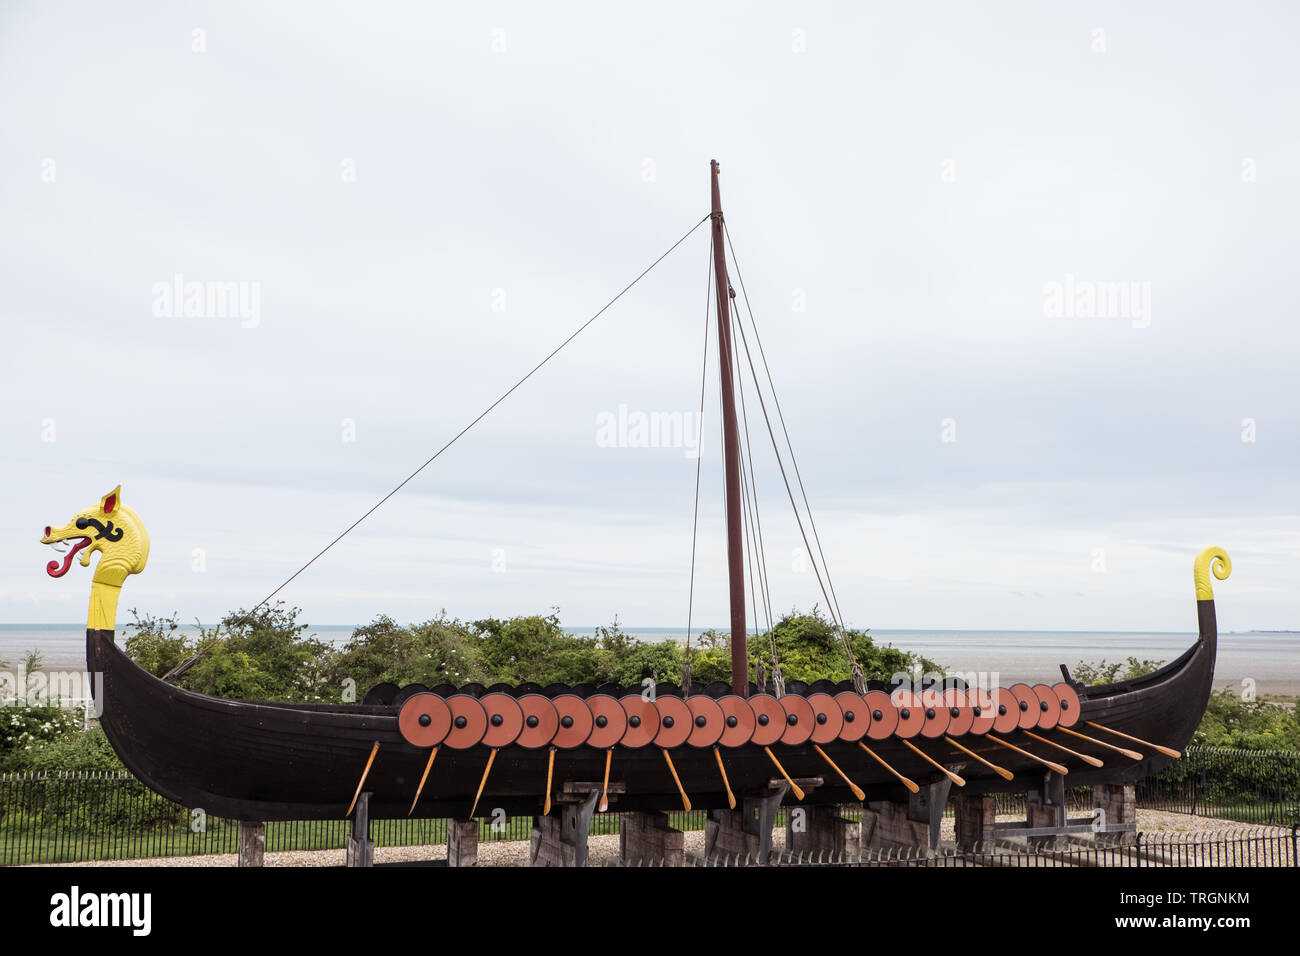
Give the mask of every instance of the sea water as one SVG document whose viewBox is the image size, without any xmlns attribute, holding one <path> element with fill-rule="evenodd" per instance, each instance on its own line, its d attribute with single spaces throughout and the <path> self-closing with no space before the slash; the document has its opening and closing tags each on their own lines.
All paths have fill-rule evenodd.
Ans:
<svg viewBox="0 0 1300 956">
<path fill-rule="evenodd" d="M 952 671 L 997 673 L 997 683 L 1059 681 L 1061 663 L 1073 670 L 1078 662 L 1125 662 L 1129 657 L 1169 663 L 1197 640 L 1194 633 L 1089 631 L 871 630 L 876 642 L 920 654 Z M 1257 694 L 1300 695 L 1300 632 L 1250 632 L 1220 634 L 1214 687 L 1244 690 L 1250 680 Z M 85 668 L 85 629 L 79 625 L 0 624 L 0 661 L 6 662 L 0 670 L 18 670 L 27 651 L 37 649 L 43 654 L 42 670 L 79 670 Z M 645 641 L 684 640 L 687 632 L 680 628 L 623 626 L 624 633 Z M 353 625 L 312 626 L 305 633 L 337 646 L 346 642 L 353 632 Z M 591 636 L 594 628 L 565 628 L 574 635 Z M 189 637 L 198 630 L 192 625 L 179 629 Z M 698 638 L 699 629 L 693 630 L 692 641 Z"/>
</svg>

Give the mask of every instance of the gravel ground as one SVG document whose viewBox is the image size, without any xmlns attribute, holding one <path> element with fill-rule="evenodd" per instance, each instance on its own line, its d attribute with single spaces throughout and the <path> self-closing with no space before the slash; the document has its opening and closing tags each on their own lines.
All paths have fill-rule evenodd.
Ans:
<svg viewBox="0 0 1300 956">
<path fill-rule="evenodd" d="M 1138 831 L 1158 840 L 1161 835 L 1172 839 L 1193 835 L 1291 834 L 1288 827 L 1266 827 L 1192 815 L 1138 809 Z M 237 865 L 235 854 L 201 855 L 59 864 L 53 866 L 150 867 L 229 867 Z M 493 867 L 528 866 L 528 841 L 484 841 L 479 844 L 477 865 Z M 269 867 L 295 867 L 344 866 L 345 850 L 338 849 L 266 853 L 263 864 Z M 375 863 L 415 862 L 446 859 L 446 844 L 375 848 Z M 604 865 L 619 860 L 619 839 L 617 835 L 591 836 L 588 843 L 590 865 Z M 685 850 L 688 856 L 702 857 L 704 850 L 704 831 L 688 831 L 685 836 Z M 943 821 L 942 839 L 947 842 L 954 840 L 954 821 L 948 818 Z M 784 827 L 774 830 L 773 848 L 783 850 L 785 843 Z M 998 822 L 1015 822 L 1021 819 L 1018 815 L 1001 815 Z M 1236 861 L 1256 865 L 1268 865 L 1267 861 L 1253 859 Z"/>
</svg>

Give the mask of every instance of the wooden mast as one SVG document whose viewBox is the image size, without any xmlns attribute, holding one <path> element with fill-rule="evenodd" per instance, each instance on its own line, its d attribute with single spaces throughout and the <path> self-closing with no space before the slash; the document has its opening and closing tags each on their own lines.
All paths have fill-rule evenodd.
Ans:
<svg viewBox="0 0 1300 956">
<path fill-rule="evenodd" d="M 719 181 L 719 166 L 716 160 L 711 160 L 712 236 L 716 289 L 724 446 L 729 585 L 731 624 L 732 687 L 734 694 L 747 698 L 749 686 L 747 654 L 740 476 L 740 455 L 733 382 L 732 349 L 729 314 L 731 290 L 727 272 Z"/>
</svg>

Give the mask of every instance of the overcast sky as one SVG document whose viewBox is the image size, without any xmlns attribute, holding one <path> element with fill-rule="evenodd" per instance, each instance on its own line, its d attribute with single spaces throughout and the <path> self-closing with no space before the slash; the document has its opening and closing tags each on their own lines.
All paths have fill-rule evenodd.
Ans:
<svg viewBox="0 0 1300 956">
<path fill-rule="evenodd" d="M 611 4 L 7 3 L 0 7 L 0 478 L 0 622 L 82 621 L 90 572 L 48 579 L 39 536 L 119 484 L 153 536 L 148 570 L 127 583 L 121 606 L 208 620 L 256 603 L 494 400 L 708 211 L 708 160 L 721 161 L 724 209 L 845 616 L 856 627 L 1195 629 L 1191 560 L 1207 544 L 1230 552 L 1234 576 L 1215 586 L 1223 629 L 1300 627 L 1300 389 L 1295 279 L 1300 211 L 1300 70 L 1292 5 L 702 3 Z M 695 463 L 688 450 L 601 441 L 601 416 L 696 413 L 709 249 L 704 227 L 469 434 L 281 593 L 312 624 L 536 613 L 558 606 L 565 624 L 685 624 Z M 774 607 L 820 602 L 769 450 L 751 419 Z M 696 621 L 728 621 L 715 392 L 706 403 Z M 168 301 L 176 283 L 243 283 L 243 312 Z M 1089 299 L 1107 287 L 1132 293 L 1116 303 Z"/>
</svg>

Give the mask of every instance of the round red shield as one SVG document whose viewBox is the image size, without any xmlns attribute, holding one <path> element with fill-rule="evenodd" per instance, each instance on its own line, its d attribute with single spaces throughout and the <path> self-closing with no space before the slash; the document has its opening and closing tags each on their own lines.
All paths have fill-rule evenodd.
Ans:
<svg viewBox="0 0 1300 956">
<path fill-rule="evenodd" d="M 956 737 L 963 735 L 970 731 L 974 718 L 974 712 L 969 702 L 965 691 L 950 688 L 943 693 L 942 704 L 949 714 L 949 722 L 946 734 Z"/>
<path fill-rule="evenodd" d="M 524 717 L 524 726 L 515 742 L 520 746 L 529 749 L 536 749 L 550 745 L 559 726 L 559 714 L 550 699 L 540 694 L 526 694 L 517 699 Z"/>
<path fill-rule="evenodd" d="M 756 716 L 753 709 L 747 700 L 735 695 L 728 695 L 718 699 L 717 703 L 722 710 L 724 727 L 719 743 L 725 747 L 734 748 L 749 742 L 756 728 Z"/>
<path fill-rule="evenodd" d="M 1051 686 L 1059 701 L 1060 713 L 1058 727 L 1073 727 L 1081 717 L 1081 703 L 1077 693 L 1069 683 L 1059 682 Z"/>
<path fill-rule="evenodd" d="M 920 733 L 925 721 L 925 710 L 919 697 L 911 691 L 903 688 L 899 688 L 892 692 L 890 696 L 898 715 L 898 724 L 894 733 L 901 738 L 911 738 Z"/>
<path fill-rule="evenodd" d="M 870 722 L 868 729 L 868 736 L 874 740 L 883 740 L 892 736 L 897 728 L 899 719 L 898 710 L 888 694 L 878 690 L 868 692 L 865 696 Z"/>
<path fill-rule="evenodd" d="M 445 739 L 445 745 L 454 749 L 467 749 L 477 745 L 482 741 L 488 727 L 487 714 L 482 705 L 475 697 L 459 694 L 449 697 L 446 701 L 452 715 L 452 726 Z"/>
<path fill-rule="evenodd" d="M 1045 730 L 1050 730 L 1057 726 L 1061 715 L 1060 708 L 1060 702 L 1050 685 L 1044 684 L 1035 684 L 1032 688 L 1038 700 L 1038 728 Z"/>
<path fill-rule="evenodd" d="M 1023 683 L 1015 683 L 1010 688 L 1011 693 L 1015 696 L 1019 717 L 1018 728 L 1023 729 L 1032 729 L 1038 725 L 1040 711 L 1039 706 L 1040 702 L 1038 696 L 1030 685 Z"/>
<path fill-rule="evenodd" d="M 996 688 L 990 691 L 978 688 L 970 688 L 966 693 L 966 699 L 971 709 L 972 715 L 972 721 L 969 732 L 976 735 L 983 735 L 993 729 L 997 716 L 997 707 Z"/>
<path fill-rule="evenodd" d="M 760 746 L 768 746 L 780 740 L 785 730 L 786 712 L 778 699 L 770 695 L 760 694 L 749 697 L 748 701 L 755 714 L 756 723 L 751 742 Z"/>
<path fill-rule="evenodd" d="M 785 713 L 785 728 L 780 739 L 783 744 L 794 745 L 805 743 L 811 736 L 816 723 L 813 708 L 806 697 L 794 694 L 785 694 L 779 700 Z"/>
<path fill-rule="evenodd" d="M 842 691 L 835 696 L 835 700 L 843 716 L 839 737 L 845 742 L 855 742 L 865 736 L 870 725 L 870 714 L 865 699 L 852 691 Z"/>
<path fill-rule="evenodd" d="M 1009 688 L 999 687 L 992 691 L 994 698 L 994 708 L 995 716 L 993 730 L 1001 734 L 1010 733 L 1019 727 L 1020 720 L 1019 701 Z"/>
<path fill-rule="evenodd" d="M 683 698 L 669 695 L 656 696 L 654 703 L 660 714 L 660 728 L 653 743 L 664 748 L 672 748 L 684 744 L 694 728 L 691 711 Z"/>
<path fill-rule="evenodd" d="M 479 699 L 487 714 L 488 725 L 482 741 L 488 747 L 499 748 L 514 742 L 522 731 L 524 724 L 524 715 L 522 709 L 514 697 L 504 693 L 491 693 Z"/>
<path fill-rule="evenodd" d="M 691 713 L 692 730 L 687 740 L 688 745 L 699 748 L 710 747 L 719 741 L 725 728 L 724 717 L 722 709 L 716 700 L 705 695 L 693 695 L 685 700 Z"/>
<path fill-rule="evenodd" d="M 813 710 L 814 722 L 811 738 L 813 743 L 826 744 L 838 738 L 843 724 L 844 716 L 834 697 L 825 693 L 815 693 L 809 695 L 807 699 Z"/>
<path fill-rule="evenodd" d="M 587 741 L 588 746 L 603 749 L 614 746 L 622 739 L 627 729 L 627 714 L 617 698 L 603 694 L 596 694 L 586 699 L 586 704 L 593 714 L 594 724 L 591 734 Z"/>
<path fill-rule="evenodd" d="M 620 698 L 619 702 L 627 717 L 627 728 L 621 741 L 622 746 L 634 749 L 648 745 L 654 740 L 660 729 L 660 715 L 653 702 L 637 694 L 631 694 Z"/>
<path fill-rule="evenodd" d="M 921 736 L 930 739 L 935 739 L 944 735 L 948 730 L 951 720 L 948 708 L 944 706 L 941 694 L 936 691 L 925 691 L 921 696 L 925 720 L 921 730 Z"/>
<path fill-rule="evenodd" d="M 572 694 L 565 694 L 555 697 L 552 701 L 559 715 L 559 726 L 553 739 L 554 746 L 564 749 L 571 749 L 580 746 L 586 742 L 594 728 L 594 715 L 582 698 Z"/>
<path fill-rule="evenodd" d="M 444 699 L 437 695 L 425 692 L 416 694 L 407 699 L 400 709 L 398 719 L 399 730 L 406 741 L 414 746 L 426 748 L 440 745 L 452 727 L 452 714 Z"/>
</svg>

